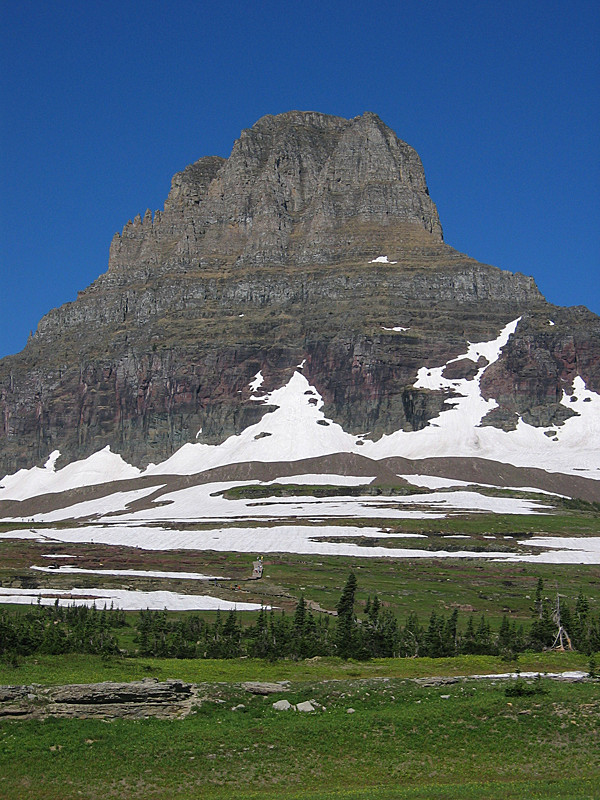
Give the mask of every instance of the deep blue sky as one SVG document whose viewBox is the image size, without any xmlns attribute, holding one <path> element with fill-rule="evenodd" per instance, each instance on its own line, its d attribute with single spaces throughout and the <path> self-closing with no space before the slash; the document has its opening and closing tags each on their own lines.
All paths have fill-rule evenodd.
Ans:
<svg viewBox="0 0 600 800">
<path fill-rule="evenodd" d="M 421 155 L 448 243 L 484 262 L 532 275 L 549 300 L 562 305 L 584 304 L 600 313 L 599 122 L 598 2 L 429 2 L 425 0 L 366 3 L 353 0 L 309 2 L 127 2 L 27 2 L 4 4 L 0 51 L 2 83 L 0 356 L 20 350 L 44 312 L 70 299 L 106 269 L 110 239 L 134 214 L 163 207 L 172 174 L 203 155 L 228 155 L 235 138 L 261 116 L 296 108 L 352 117 L 373 110 Z"/>
</svg>

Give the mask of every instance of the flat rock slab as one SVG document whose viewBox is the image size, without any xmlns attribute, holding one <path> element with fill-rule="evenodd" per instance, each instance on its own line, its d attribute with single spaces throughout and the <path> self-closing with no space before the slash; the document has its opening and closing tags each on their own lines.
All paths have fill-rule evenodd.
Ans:
<svg viewBox="0 0 600 800">
<path fill-rule="evenodd" d="M 45 692 L 49 700 L 55 703 L 78 704 L 160 703 L 181 701 L 191 696 L 192 686 L 176 680 L 161 681 L 147 680 L 126 683 L 106 682 L 96 684 L 63 686 L 50 689 Z"/>
<path fill-rule="evenodd" d="M 427 687 L 436 686 L 441 686 L 454 684 L 459 682 L 460 678 L 456 677 L 443 677 L 416 678 L 412 680 L 419 685 Z"/>
<path fill-rule="evenodd" d="M 251 681 L 242 683 L 242 688 L 253 694 L 262 695 L 266 695 L 278 693 L 289 690 L 289 686 L 287 681 L 281 682 L 253 682 Z"/>
<path fill-rule="evenodd" d="M 43 718 L 48 716 L 67 717 L 138 717 L 155 716 L 171 718 L 188 715 L 198 692 L 193 685 L 174 680 L 160 682 L 151 679 L 126 683 L 107 682 L 95 684 L 86 684 L 46 687 L 37 685 L 0 687 L 0 717 L 18 717 Z"/>
</svg>

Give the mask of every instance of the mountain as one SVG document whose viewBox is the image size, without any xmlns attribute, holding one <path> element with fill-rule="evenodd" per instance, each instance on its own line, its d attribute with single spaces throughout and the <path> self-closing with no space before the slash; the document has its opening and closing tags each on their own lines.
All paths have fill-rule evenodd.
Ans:
<svg viewBox="0 0 600 800">
<path fill-rule="evenodd" d="M 145 507 L 175 489 L 212 480 L 270 480 L 283 476 L 337 474 L 402 485 L 410 474 L 507 486 L 524 486 L 591 500 L 599 499 L 600 383 L 600 318 L 583 307 L 563 308 L 548 304 L 531 278 L 482 264 L 446 245 L 419 156 L 372 112 L 350 120 L 317 113 L 294 111 L 263 118 L 239 136 L 228 159 L 206 156 L 175 175 L 163 210 L 138 216 L 111 240 L 108 270 L 71 302 L 46 314 L 21 353 L 0 360 L 0 476 L 0 513 L 8 517 L 51 512 L 63 492 L 65 505 L 107 497 L 114 491 L 139 492 L 131 502 Z"/>
</svg>

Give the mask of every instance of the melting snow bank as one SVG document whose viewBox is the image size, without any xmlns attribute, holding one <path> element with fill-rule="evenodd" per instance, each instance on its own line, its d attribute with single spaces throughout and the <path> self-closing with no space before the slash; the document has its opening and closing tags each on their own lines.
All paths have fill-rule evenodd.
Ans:
<svg viewBox="0 0 600 800">
<path fill-rule="evenodd" d="M 280 553 L 285 552 L 298 554 L 403 557 L 413 554 L 432 555 L 426 551 L 405 550 L 382 547 L 364 547 L 349 543 L 323 541 L 320 537 L 348 538 L 352 537 L 373 538 L 425 538 L 420 534 L 393 534 L 374 528 L 364 528 L 345 526 L 291 526 L 224 528 L 194 531 L 182 531 L 146 526 L 87 526 L 70 529 L 47 529 L 39 532 L 18 530 L 0 533 L 0 538 L 27 539 L 68 543 L 90 543 L 120 546 L 136 547 L 145 550 L 167 550 L 178 549 L 207 551 L 257 553 Z"/>
<path fill-rule="evenodd" d="M 569 671 L 557 672 L 516 672 L 481 674 L 464 675 L 456 676 L 434 676 L 410 679 L 415 683 L 423 686 L 436 686 L 443 687 L 449 684 L 454 684 L 474 680 L 509 681 L 507 680 L 525 679 L 527 680 L 539 678 L 538 677 L 557 681 L 574 682 L 578 682 L 590 677 L 588 672 L 574 670 Z M 447 699 L 451 695 L 441 695 L 442 699 Z"/>
<path fill-rule="evenodd" d="M 106 570 L 100 569 L 88 569 L 69 566 L 53 567 L 45 567 L 32 565 L 30 569 L 37 571 L 58 574 L 81 574 L 103 576 L 146 577 L 208 581 L 215 580 L 227 580 L 229 579 L 221 576 L 209 576 L 197 573 L 185 572 L 175 572 L 117 569 Z"/>
<path fill-rule="evenodd" d="M 555 497 L 566 498 L 567 496 L 548 491 L 534 487 L 518 486 L 506 486 L 498 484 L 482 483 L 478 481 L 466 481 L 458 479 L 453 479 L 429 475 L 411 474 L 399 474 L 398 477 L 404 479 L 409 483 L 416 486 L 432 489 L 466 487 L 474 487 L 501 489 L 505 491 L 512 491 L 526 493 L 531 493 Z"/>
<path fill-rule="evenodd" d="M 481 396 L 480 382 L 485 370 L 499 359 L 502 349 L 516 329 L 519 319 L 507 325 L 494 341 L 470 344 L 466 352 L 439 367 L 431 368 L 424 367 L 419 370 L 414 387 L 435 391 L 452 392 L 455 396 L 446 401 L 446 408 L 422 430 L 413 432 L 400 431 L 384 436 L 377 442 L 365 441 L 360 451 L 364 456 L 378 459 L 390 456 L 401 456 L 413 459 L 436 456 L 470 456 L 508 463 L 522 467 L 535 467 L 542 463 L 547 470 L 599 479 L 598 452 L 600 445 L 600 395 L 587 389 L 581 377 L 577 376 L 573 384 L 573 393 L 569 398 L 564 394 L 561 403 L 577 413 L 561 426 L 544 429 L 531 426 L 520 419 L 515 431 L 505 431 L 489 426 L 479 426 L 487 413 L 497 407 L 495 399 L 486 400 Z M 442 376 L 447 365 L 467 357 L 476 362 L 483 356 L 487 364 L 481 367 L 473 379 L 449 379 Z"/>
<path fill-rule="evenodd" d="M 510 555 L 504 560 L 513 561 L 523 561 L 540 563 L 557 564 L 567 563 L 580 564 L 600 564 L 600 537 L 575 538 L 567 537 L 535 537 L 531 539 L 519 542 L 519 544 L 532 547 L 549 548 L 549 550 L 543 553 L 526 555 Z"/>
<path fill-rule="evenodd" d="M 387 255 L 383 255 L 375 258 L 368 263 L 375 264 L 379 263 L 384 264 L 393 264 L 391 265 L 397 264 L 397 261 L 389 261 L 388 257 Z"/>
<path fill-rule="evenodd" d="M 261 485 L 279 484 L 294 485 L 309 485 L 358 486 L 370 484 L 376 477 L 375 475 L 369 476 L 357 476 L 328 473 L 317 474 L 306 473 L 279 477 L 267 482 L 261 482 Z"/>
<path fill-rule="evenodd" d="M 542 513 L 547 509 L 537 501 L 518 498 L 490 497 L 473 492 L 459 491 L 436 494 L 430 493 L 411 495 L 379 496 L 346 496 L 316 497 L 308 495 L 288 497 L 266 496 L 259 499 L 233 499 L 224 497 L 222 493 L 238 485 L 233 482 L 223 482 L 189 487 L 161 495 L 156 507 L 120 514 L 120 520 L 169 522 L 177 520 L 211 521 L 231 519 L 239 521 L 243 519 L 281 520 L 288 517 L 324 518 L 431 519 L 443 517 L 450 513 L 460 511 L 489 512 L 515 515 Z M 33 521 L 53 521 L 43 515 Z"/>
<path fill-rule="evenodd" d="M 255 611 L 261 608 L 261 604 L 228 601 L 206 595 L 189 595 L 166 591 L 155 591 L 147 592 L 117 589 L 75 588 L 69 590 L 55 589 L 14 589 L 0 588 L 0 603 L 25 604 L 37 603 L 39 598 L 40 604 L 46 606 L 55 605 L 57 598 L 59 606 L 80 605 L 102 607 L 106 606 L 124 610 L 175 610 L 179 611 L 192 610 L 228 611 L 234 609 L 238 611 Z"/>
<path fill-rule="evenodd" d="M 340 425 L 327 419 L 322 411 L 323 399 L 302 374 L 295 371 L 287 384 L 255 400 L 257 404 L 275 406 L 275 410 L 265 414 L 259 422 L 248 427 L 239 434 L 230 437 L 220 445 L 194 444 L 185 444 L 165 462 L 148 468 L 144 474 L 152 475 L 173 474 L 191 474 L 218 466 L 251 461 L 271 462 L 282 461 L 297 461 L 302 459 L 353 451 L 356 437 L 346 433 Z"/>
<path fill-rule="evenodd" d="M 0 532 L 0 539 L 35 539 L 42 542 L 89 543 L 140 548 L 144 550 L 168 550 L 177 549 L 224 552 L 261 553 L 292 553 L 296 554 L 407 559 L 412 558 L 455 558 L 488 559 L 515 562 L 600 564 L 600 537 L 576 538 L 554 537 L 538 537 L 519 542 L 519 546 L 550 548 L 542 553 L 461 550 L 455 551 L 433 550 L 364 545 L 340 540 L 353 538 L 394 540 L 411 538 L 427 539 L 423 534 L 398 534 L 370 527 L 320 525 L 224 528 L 190 531 L 183 531 L 147 526 L 114 525 L 110 526 L 88 526 L 69 529 L 17 530 Z"/>
</svg>

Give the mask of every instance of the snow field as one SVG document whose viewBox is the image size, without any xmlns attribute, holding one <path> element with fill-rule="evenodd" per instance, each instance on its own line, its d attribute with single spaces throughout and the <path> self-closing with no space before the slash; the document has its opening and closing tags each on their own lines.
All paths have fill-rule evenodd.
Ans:
<svg viewBox="0 0 600 800">
<path fill-rule="evenodd" d="M 449 551 L 371 546 L 366 547 L 350 542 L 333 542 L 323 540 L 330 537 L 340 538 L 419 539 L 428 538 L 420 534 L 395 534 L 376 528 L 362 528 L 351 526 L 330 526 L 324 525 L 216 528 L 196 531 L 179 531 L 156 527 L 129 525 L 95 526 L 91 525 L 68 529 L 18 530 L 0 532 L 0 539 L 33 539 L 44 542 L 79 543 L 90 543 L 139 548 L 143 550 L 168 550 L 177 549 L 258 554 L 276 553 L 405 559 L 410 558 L 454 558 L 489 559 L 514 562 L 600 564 L 600 537 L 536 537 L 518 542 L 523 546 L 544 548 L 541 553 L 460 550 Z M 467 538 L 461 535 L 448 535 L 448 539 Z"/>
<path fill-rule="evenodd" d="M 493 512 L 507 514 L 536 514 L 545 509 L 538 501 L 515 498 L 487 497 L 476 492 L 456 491 L 436 495 L 431 493 L 405 496 L 370 496 L 362 497 L 342 496 L 318 498 L 309 496 L 284 498 L 277 497 L 254 499 L 227 499 L 218 493 L 241 484 L 232 482 L 194 486 L 161 496 L 160 502 L 169 504 L 120 515 L 120 519 L 130 521 L 214 520 L 219 519 L 280 519 L 292 517 L 327 518 L 335 517 L 417 519 L 429 519 L 441 517 L 452 511 Z"/>
<path fill-rule="evenodd" d="M 560 495 L 534 487 L 508 487 L 497 484 L 490 484 L 471 481 L 466 481 L 435 476 L 415 474 L 399 474 L 398 477 L 402 478 L 413 485 L 430 489 L 463 487 L 472 486 L 487 488 L 505 489 L 510 491 L 527 492 L 554 497 L 559 497 L 564 498 L 568 496 Z"/>
</svg>

